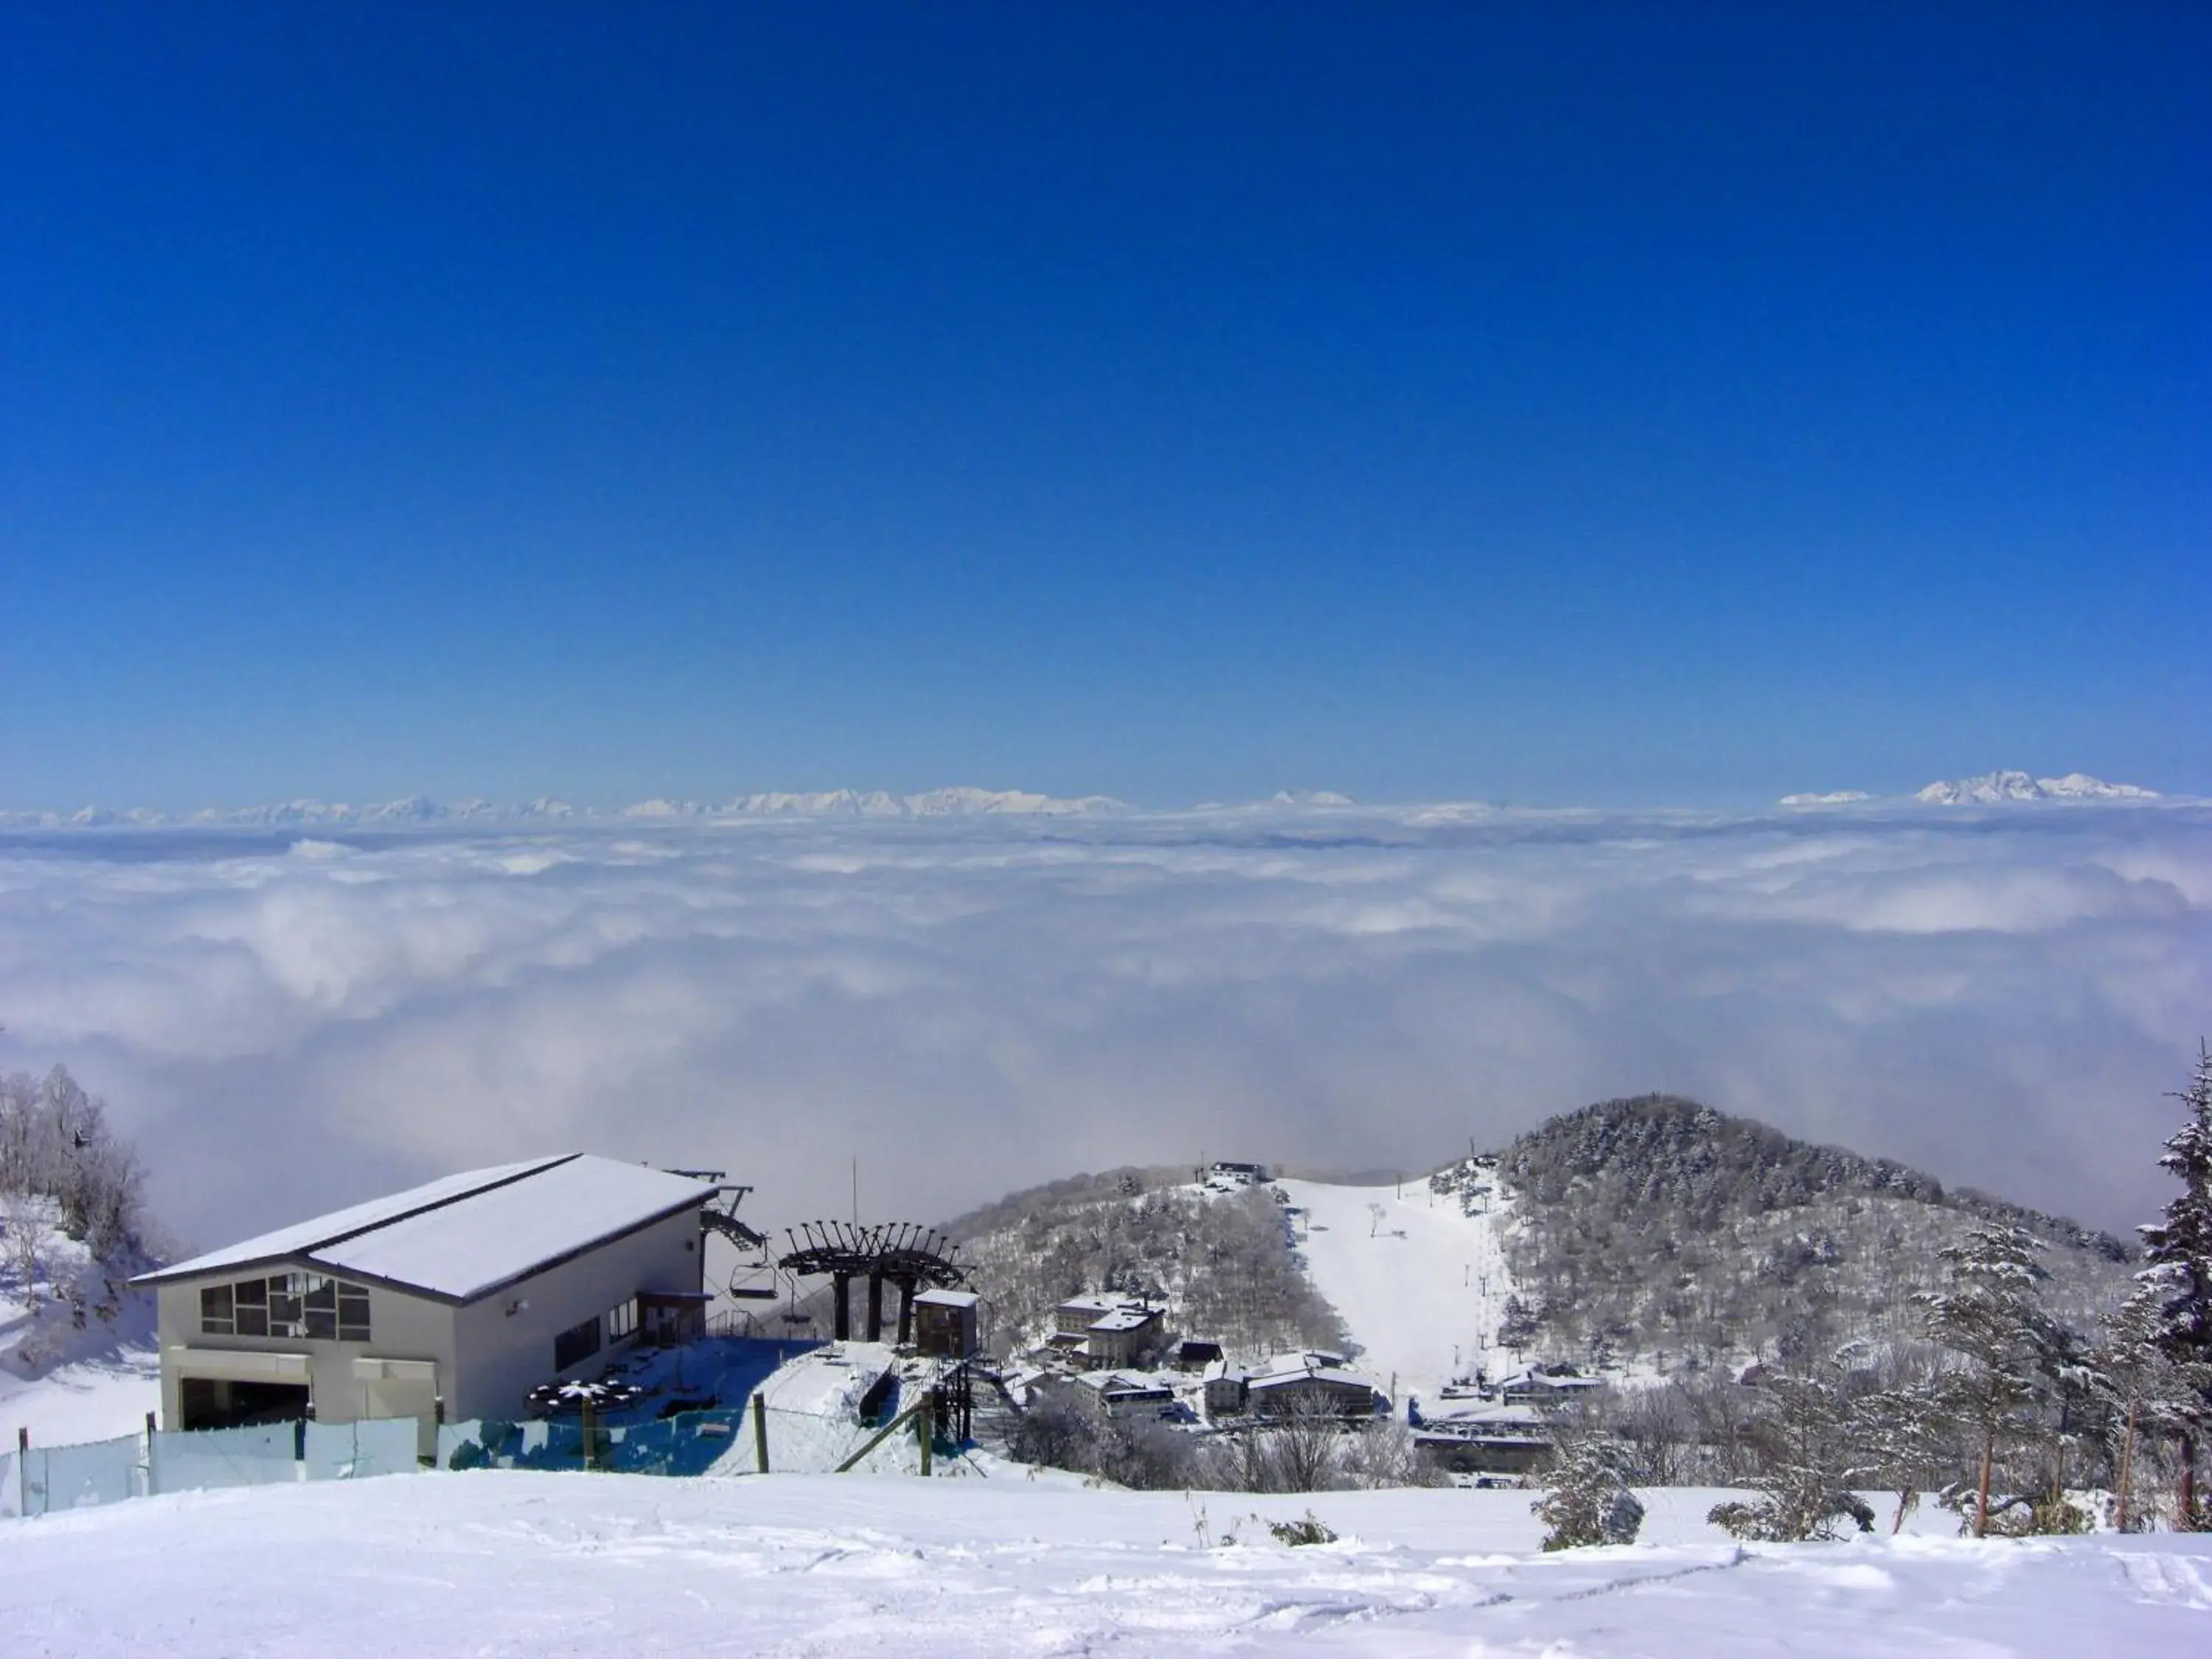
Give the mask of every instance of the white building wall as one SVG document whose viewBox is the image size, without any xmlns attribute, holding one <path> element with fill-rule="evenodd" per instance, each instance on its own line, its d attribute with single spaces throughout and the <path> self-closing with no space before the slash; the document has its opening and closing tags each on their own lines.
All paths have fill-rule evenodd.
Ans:
<svg viewBox="0 0 2212 1659">
<path fill-rule="evenodd" d="M 689 1209 L 527 1278 L 456 1310 L 456 1342 L 463 1362 L 447 1404 L 447 1419 L 520 1418 L 528 1391 L 554 1377 L 554 1340 L 558 1334 L 590 1317 L 601 1316 L 641 1291 L 697 1292 L 703 1287 L 703 1262 L 697 1211 Z M 602 1324 L 602 1348 L 566 1375 L 595 1376 L 610 1358 Z"/>
</svg>

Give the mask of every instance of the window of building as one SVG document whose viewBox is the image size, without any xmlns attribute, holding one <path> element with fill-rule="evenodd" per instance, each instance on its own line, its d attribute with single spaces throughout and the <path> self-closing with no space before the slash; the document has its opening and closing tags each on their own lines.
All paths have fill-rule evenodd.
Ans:
<svg viewBox="0 0 2212 1659">
<path fill-rule="evenodd" d="M 367 1342 L 372 1339 L 368 1290 L 316 1273 L 289 1273 L 203 1289 L 200 1292 L 202 1331 L 213 1334 Z"/>
<path fill-rule="evenodd" d="M 554 1368 L 556 1372 L 564 1371 L 581 1363 L 599 1350 L 601 1344 L 600 1319 L 594 1316 L 556 1334 L 554 1344 Z"/>
<path fill-rule="evenodd" d="M 633 1297 L 616 1305 L 605 1316 L 607 1339 L 610 1344 L 622 1341 L 635 1334 L 638 1327 L 638 1303 Z"/>
</svg>

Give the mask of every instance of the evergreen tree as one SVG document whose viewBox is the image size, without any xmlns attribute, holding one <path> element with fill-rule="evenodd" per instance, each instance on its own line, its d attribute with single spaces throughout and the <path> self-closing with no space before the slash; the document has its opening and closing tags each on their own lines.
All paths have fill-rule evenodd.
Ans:
<svg viewBox="0 0 2212 1659">
<path fill-rule="evenodd" d="M 2212 1382 L 2212 1368 L 2191 1363 L 2177 1364 L 2160 1342 L 2164 1325 L 2164 1297 L 2156 1278 L 2146 1275 L 2124 1303 L 2105 1318 L 2103 1340 L 2087 1358 L 2109 1415 L 2116 1486 L 2115 1525 L 2122 1532 L 2134 1530 L 2142 1516 L 2134 1497 L 2134 1474 L 2139 1443 L 2146 1434 L 2180 1432 Z"/>
<path fill-rule="evenodd" d="M 2184 1378 L 2193 1382 L 2175 1403 L 2183 1459 L 2179 1526 L 2193 1530 L 2204 1522 L 2194 1483 L 2195 1438 L 2212 1415 L 2212 1391 L 2202 1380 L 2212 1373 L 2212 1052 L 2203 1042 L 2191 1086 L 2177 1096 L 2188 1112 L 2184 1125 L 2167 1142 L 2160 1165 L 2183 1182 L 2183 1191 L 2166 1205 L 2163 1221 L 2142 1227 L 2146 1265 L 2139 1276 L 2157 1305 L 2153 1341 Z"/>
<path fill-rule="evenodd" d="M 1956 1467 L 1954 1425 L 1932 1380 L 1917 1386 L 1901 1387 L 1864 1396 L 1857 1403 L 1857 1438 L 1875 1478 L 1899 1496 L 1891 1530 L 1893 1534 L 1901 1532 L 1903 1522 L 1917 1505 L 1922 1491 L 1945 1480 Z"/>
<path fill-rule="evenodd" d="M 2000 1443 L 2021 1431 L 2024 1411 L 2045 1392 L 2050 1358 L 2058 1347 L 2058 1330 L 2040 1305 L 2039 1286 L 2046 1273 L 2037 1260 L 2043 1245 L 2016 1225 L 1984 1224 L 1939 1253 L 1948 1267 L 1949 1288 L 1919 1297 L 1931 1338 L 1959 1356 L 1963 1363 L 1943 1374 L 1937 1395 L 1954 1418 L 1973 1432 L 1980 1459 L 1972 1533 L 1977 1538 L 1987 1535 L 1991 1473 Z"/>
</svg>

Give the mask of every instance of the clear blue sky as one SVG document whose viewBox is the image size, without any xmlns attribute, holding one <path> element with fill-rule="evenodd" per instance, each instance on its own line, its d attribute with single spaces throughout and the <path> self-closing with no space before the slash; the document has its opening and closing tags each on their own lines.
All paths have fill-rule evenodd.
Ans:
<svg viewBox="0 0 2212 1659">
<path fill-rule="evenodd" d="M 1374 796 L 1716 802 L 2022 764 L 2212 792 L 2212 11 L 2203 5 L 99 6 L 25 2 L 0 10 L 0 805 L 234 803 L 292 795 L 715 796 L 748 788 L 982 782 L 1174 802 L 1307 785 Z"/>
</svg>

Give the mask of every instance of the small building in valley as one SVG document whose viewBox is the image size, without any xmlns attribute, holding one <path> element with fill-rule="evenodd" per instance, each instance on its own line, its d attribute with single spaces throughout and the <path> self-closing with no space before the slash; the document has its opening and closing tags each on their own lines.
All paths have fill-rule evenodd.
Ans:
<svg viewBox="0 0 2212 1659">
<path fill-rule="evenodd" d="M 1186 1339 L 1175 1345 L 1170 1361 L 1176 1370 L 1199 1373 L 1224 1358 L 1223 1350 L 1219 1341 L 1203 1339 Z"/>
<path fill-rule="evenodd" d="M 646 1322 L 670 1336 L 696 1328 L 704 1297 L 701 1210 L 716 1194 L 710 1183 L 590 1155 L 569 1154 L 466 1172 L 271 1232 L 139 1277 L 157 1295 L 163 1426 L 191 1430 L 311 1417 L 326 1422 L 413 1416 L 429 1431 L 437 1419 L 520 1418 L 532 1388 L 605 1365 L 605 1350 L 638 1337 Z"/>
<path fill-rule="evenodd" d="M 1056 1306 L 1051 1346 L 1064 1351 L 1078 1351 L 1092 1367 L 1117 1367 L 1138 1364 L 1160 1345 L 1164 1338 L 1162 1311 L 1139 1298 L 1110 1295 L 1087 1295 L 1067 1299 Z"/>
<path fill-rule="evenodd" d="M 1311 1363 L 1252 1377 L 1246 1389 L 1249 1409 L 1258 1416 L 1277 1418 L 1321 1411 L 1350 1419 L 1367 1419 L 1389 1407 L 1389 1400 L 1369 1379 L 1339 1365 Z"/>
</svg>

